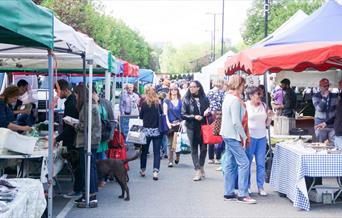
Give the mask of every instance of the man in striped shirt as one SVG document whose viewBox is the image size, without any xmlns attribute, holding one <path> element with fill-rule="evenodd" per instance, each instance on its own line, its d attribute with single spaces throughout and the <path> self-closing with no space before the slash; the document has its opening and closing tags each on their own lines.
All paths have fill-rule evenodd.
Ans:
<svg viewBox="0 0 342 218">
<path fill-rule="evenodd" d="M 331 93 L 329 90 L 330 84 L 328 79 L 324 78 L 319 81 L 320 92 L 316 93 L 312 98 L 314 107 L 315 107 L 315 126 L 320 126 L 321 123 L 334 119 L 334 118 L 336 114 L 336 109 L 338 101 L 338 97 L 337 94 Z M 333 141 L 333 136 L 334 138 L 335 132 L 333 126 L 333 124 L 329 124 L 331 125 L 328 125 L 324 128 L 315 128 L 315 133 L 317 138 L 319 142 L 323 142 L 329 139 L 329 141 Z"/>
</svg>

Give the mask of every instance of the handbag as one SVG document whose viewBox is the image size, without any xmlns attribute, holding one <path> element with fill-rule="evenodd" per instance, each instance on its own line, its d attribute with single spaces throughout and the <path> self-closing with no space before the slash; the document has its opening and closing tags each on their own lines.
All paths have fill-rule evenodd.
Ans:
<svg viewBox="0 0 342 218">
<path fill-rule="evenodd" d="M 126 142 L 136 144 L 146 144 L 146 136 L 144 132 L 143 131 L 143 126 L 133 125 L 129 131 L 126 138 Z"/>
<path fill-rule="evenodd" d="M 219 136 L 220 134 L 222 119 L 222 113 L 223 112 L 220 111 L 216 112 L 215 122 L 214 120 L 213 124 L 214 126 L 213 133 L 215 136 Z"/>
<path fill-rule="evenodd" d="M 213 134 L 214 126 L 214 122 L 213 124 L 206 124 L 201 126 L 201 130 L 202 136 L 203 144 L 218 144 L 223 142 L 221 141 L 223 141 L 221 136 L 217 136 Z M 208 118 L 206 118 L 207 122 L 208 123 Z"/>
<path fill-rule="evenodd" d="M 165 134 L 168 133 L 169 129 L 167 124 L 166 117 L 164 113 L 162 113 L 162 111 L 160 107 L 160 104 L 159 107 L 159 131 L 161 134 Z"/>
</svg>

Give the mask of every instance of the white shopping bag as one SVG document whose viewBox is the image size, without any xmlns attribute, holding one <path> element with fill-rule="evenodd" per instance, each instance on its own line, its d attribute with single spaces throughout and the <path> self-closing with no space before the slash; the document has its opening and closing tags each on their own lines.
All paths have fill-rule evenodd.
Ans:
<svg viewBox="0 0 342 218">
<path fill-rule="evenodd" d="M 134 119 L 129 119 L 129 127 L 128 125 L 129 129 L 128 127 L 129 131 L 133 125 L 139 126 L 143 126 L 143 120 L 138 118 L 132 118 Z"/>
</svg>

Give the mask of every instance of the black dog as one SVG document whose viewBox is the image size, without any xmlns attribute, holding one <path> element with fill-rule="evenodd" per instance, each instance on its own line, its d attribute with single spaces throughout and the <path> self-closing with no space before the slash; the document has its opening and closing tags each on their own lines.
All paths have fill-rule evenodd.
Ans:
<svg viewBox="0 0 342 218">
<path fill-rule="evenodd" d="M 124 200 L 128 201 L 129 200 L 130 200 L 129 190 L 127 185 L 127 181 L 128 175 L 126 170 L 124 166 L 124 164 L 130 161 L 132 161 L 136 159 L 140 156 L 140 152 L 136 152 L 136 154 L 132 157 L 125 160 L 110 159 L 102 160 L 97 160 L 96 165 L 97 163 L 97 171 L 99 175 L 99 178 L 104 178 L 105 176 L 112 177 L 114 176 L 117 181 L 121 187 L 122 193 L 119 197 L 120 198 L 124 198 L 125 191 L 127 196 Z"/>
</svg>

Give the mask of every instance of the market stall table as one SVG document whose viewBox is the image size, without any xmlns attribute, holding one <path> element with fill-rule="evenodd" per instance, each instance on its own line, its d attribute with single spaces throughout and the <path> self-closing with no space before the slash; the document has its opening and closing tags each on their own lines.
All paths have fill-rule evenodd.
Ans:
<svg viewBox="0 0 342 218">
<path fill-rule="evenodd" d="M 38 180 L 26 178 L 19 178 L 15 179 L 9 179 L 9 181 L 16 185 L 17 189 L 16 196 L 13 201 L 6 204 L 10 208 L 3 213 L 0 213 L 0 218 L 16 218 L 21 217 L 34 218 L 42 216 L 46 207 L 46 201 L 45 197 L 42 183 Z"/>
<path fill-rule="evenodd" d="M 285 142 L 277 144 L 275 148 L 274 153 L 270 183 L 278 192 L 284 194 L 293 202 L 293 206 L 308 211 L 310 210 L 310 203 L 305 178 L 305 176 L 312 177 L 342 177 L 342 153 L 334 154 L 330 154 L 325 151 L 316 152 L 315 150 L 306 148 L 302 145 L 298 145 Z M 341 191 L 342 187 L 337 187 Z"/>
<path fill-rule="evenodd" d="M 20 175 L 18 172 L 17 176 L 24 177 L 30 176 L 29 175 L 29 161 L 32 160 L 37 160 L 41 161 L 40 180 L 43 183 L 47 183 L 48 167 L 47 159 L 48 157 L 48 151 L 47 149 L 35 150 L 33 154 L 31 155 L 20 154 L 18 153 L 8 151 L 4 149 L 0 149 L 0 160 L 12 160 L 16 159 L 18 160 L 22 160 L 22 163 L 20 169 Z M 54 172 L 53 177 L 57 175 L 58 173 L 62 168 L 64 164 L 64 160 L 62 159 L 61 154 L 65 151 L 65 147 L 59 146 L 54 148 L 53 155 L 53 160 Z"/>
</svg>

